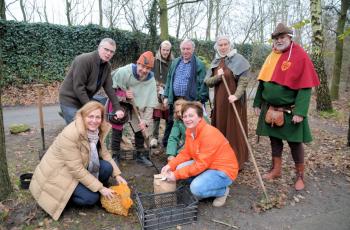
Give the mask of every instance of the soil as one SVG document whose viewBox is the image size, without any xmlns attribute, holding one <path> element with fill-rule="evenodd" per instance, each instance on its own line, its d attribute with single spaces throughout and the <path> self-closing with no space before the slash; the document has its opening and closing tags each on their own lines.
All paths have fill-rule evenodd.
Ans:
<svg viewBox="0 0 350 230">
<path fill-rule="evenodd" d="M 264 197 L 262 190 L 258 182 L 252 162 L 247 162 L 234 183 L 230 188 L 230 194 L 224 207 L 218 208 L 212 207 L 212 199 L 207 199 L 199 202 L 198 208 L 197 221 L 191 224 L 174 227 L 172 229 L 283 229 L 350 229 L 350 159 L 350 149 L 346 145 L 347 126 L 350 104 L 348 100 L 350 93 L 343 93 L 341 99 L 332 104 L 338 112 L 337 116 L 326 118 L 319 115 L 315 110 L 315 99 L 310 108 L 310 124 L 314 138 L 312 143 L 305 145 L 306 187 L 304 191 L 298 192 L 294 191 L 294 168 L 288 147 L 285 146 L 283 157 L 283 174 L 280 179 L 273 181 L 264 181 L 268 193 L 271 200 L 272 207 L 261 202 Z M 6 134 L 6 143 L 7 159 L 10 175 L 14 188 L 14 193 L 6 200 L 0 202 L 0 229 L 141 229 L 134 205 L 126 217 L 110 214 L 97 205 L 90 208 L 67 207 L 58 221 L 53 221 L 35 202 L 28 191 L 20 188 L 19 176 L 23 173 L 32 172 L 39 162 L 39 154 L 42 154 L 40 131 L 37 127 L 33 127 L 30 132 L 23 133 L 16 135 Z M 120 167 L 124 176 L 133 190 L 145 193 L 152 193 L 153 185 L 153 174 L 157 173 L 156 167 L 145 167 L 132 160 L 121 160 Z M 270 150 L 268 137 L 260 137 L 258 144 L 255 130 L 257 118 L 253 115 L 253 111 L 249 108 L 249 140 L 261 173 L 266 172 L 270 166 Z M 45 129 L 46 143 L 48 147 L 64 126 L 52 124 Z M 151 157 L 158 168 L 162 167 L 167 161 L 160 147 L 152 151 Z M 17 102 L 29 100 L 16 98 Z M 56 103 L 48 98 L 46 103 Z"/>
</svg>

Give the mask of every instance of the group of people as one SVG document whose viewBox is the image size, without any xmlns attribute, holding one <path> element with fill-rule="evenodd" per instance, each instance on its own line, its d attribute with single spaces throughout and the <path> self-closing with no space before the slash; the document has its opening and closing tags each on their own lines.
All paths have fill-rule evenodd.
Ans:
<svg viewBox="0 0 350 230">
<path fill-rule="evenodd" d="M 246 89 L 249 81 L 250 63 L 234 49 L 229 37 L 224 35 L 217 38 L 214 47 L 216 53 L 208 71 L 200 59 L 194 54 L 195 44 L 191 39 L 184 39 L 180 45 L 180 57 L 174 59 L 171 50 L 173 45 L 168 41 L 162 41 L 155 57 L 151 51 L 143 52 L 136 62 L 120 67 L 113 71 L 109 62 L 116 51 L 116 44 L 111 38 L 106 38 L 101 41 L 96 51 L 80 55 L 75 58 L 61 86 L 59 99 L 62 112 L 67 125 L 52 144 L 35 170 L 30 186 L 30 191 L 40 206 L 57 221 L 69 201 L 78 205 L 92 205 L 98 202 L 100 195 L 110 198 L 114 196 L 113 191 L 107 188 L 109 179 L 112 175 L 118 183 L 126 183 L 118 167 L 118 158 L 124 123 L 129 122 L 134 133 L 137 162 L 151 167 L 148 151 L 144 151 L 145 140 L 150 140 L 149 145 L 154 146 L 162 144 L 166 151 L 168 161 L 161 171 L 168 181 L 187 180 L 193 195 L 199 199 L 214 197 L 213 206 L 219 207 L 225 204 L 229 192 L 229 188 L 248 159 L 248 149 L 244 137 L 248 130 Z M 271 138 L 272 166 L 270 171 L 262 176 L 266 179 L 274 179 L 281 176 L 283 140 L 288 141 L 295 164 L 297 178 L 295 185 L 296 190 L 304 190 L 304 155 L 303 144 L 312 140 L 307 118 L 312 86 L 317 86 L 319 81 L 311 61 L 306 52 L 292 40 L 293 30 L 280 22 L 271 36 L 273 42 L 272 51 L 263 65 L 258 77 L 259 84 L 253 105 L 255 112 L 259 117 L 256 134 Z M 213 108 L 210 117 L 206 117 L 205 104 L 209 98 L 208 86 L 214 88 Z M 108 120 L 112 125 L 112 138 L 111 149 L 117 160 L 113 160 L 105 145 L 105 139 L 110 127 Z M 103 87 L 109 99 L 106 105 L 94 101 L 93 97 Z M 160 119 L 164 119 L 166 124 L 163 139 L 159 141 L 159 127 Z M 237 109 L 238 117 L 231 105 L 233 102 Z M 241 120 L 243 129 L 238 125 Z"/>
</svg>

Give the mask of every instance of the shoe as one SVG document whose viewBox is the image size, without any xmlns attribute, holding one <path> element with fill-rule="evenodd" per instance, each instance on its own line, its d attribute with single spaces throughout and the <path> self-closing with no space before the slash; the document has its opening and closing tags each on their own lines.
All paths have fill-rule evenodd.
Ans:
<svg viewBox="0 0 350 230">
<path fill-rule="evenodd" d="M 299 164 L 295 164 L 296 171 L 296 175 L 297 179 L 295 183 L 295 189 L 296 191 L 300 191 L 304 189 L 305 188 L 304 179 L 304 163 L 297 163 Z"/>
<path fill-rule="evenodd" d="M 141 152 L 137 152 L 136 158 L 136 162 L 137 162 L 144 165 L 149 167 L 154 165 L 153 164 L 146 156 L 144 156 Z"/>
<path fill-rule="evenodd" d="M 216 197 L 213 202 L 213 206 L 216 207 L 220 207 L 224 205 L 226 201 L 227 197 L 229 193 L 229 187 L 226 187 L 226 190 L 224 195 L 220 197 Z"/>
<path fill-rule="evenodd" d="M 271 180 L 276 178 L 281 177 L 281 170 L 282 158 L 280 157 L 273 157 L 272 160 L 272 167 L 270 171 L 262 176 L 263 179 Z"/>
<path fill-rule="evenodd" d="M 150 142 L 150 146 L 151 148 L 155 148 L 158 147 L 158 143 L 157 139 L 153 138 Z"/>
</svg>

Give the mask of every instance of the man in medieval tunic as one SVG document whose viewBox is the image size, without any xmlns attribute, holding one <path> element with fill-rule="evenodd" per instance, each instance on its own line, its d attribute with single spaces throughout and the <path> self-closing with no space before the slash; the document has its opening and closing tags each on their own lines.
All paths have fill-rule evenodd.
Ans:
<svg viewBox="0 0 350 230">
<path fill-rule="evenodd" d="M 263 179 L 274 179 L 281 176 L 281 170 L 283 143 L 283 139 L 288 142 L 295 165 L 296 175 L 295 190 L 304 190 L 304 150 L 303 143 L 312 142 L 312 137 L 308 123 L 307 116 L 311 96 L 312 88 L 319 85 L 319 80 L 314 68 L 313 64 L 305 51 L 297 44 L 292 40 L 293 30 L 280 22 L 272 34 L 273 44 L 273 49 L 271 53 L 267 58 L 258 76 L 259 84 L 253 106 L 256 114 L 260 114 L 256 132 L 260 136 L 269 136 L 271 142 L 272 156 L 272 165 L 271 169 L 267 174 L 263 175 Z"/>
</svg>

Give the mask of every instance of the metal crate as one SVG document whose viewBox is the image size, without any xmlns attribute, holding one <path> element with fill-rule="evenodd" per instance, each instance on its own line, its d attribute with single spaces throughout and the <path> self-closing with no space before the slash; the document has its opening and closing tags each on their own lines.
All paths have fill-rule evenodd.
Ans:
<svg viewBox="0 0 350 230">
<path fill-rule="evenodd" d="M 148 230 L 161 229 L 166 229 L 174 226 L 188 224 L 197 221 L 198 205 L 198 199 L 194 197 L 190 191 L 188 186 L 178 187 L 176 191 L 172 192 L 156 194 L 145 194 L 137 192 L 134 193 L 135 203 L 137 213 L 142 229 Z"/>
</svg>

